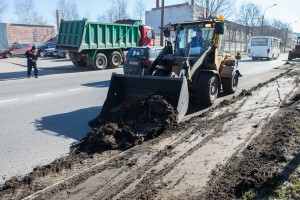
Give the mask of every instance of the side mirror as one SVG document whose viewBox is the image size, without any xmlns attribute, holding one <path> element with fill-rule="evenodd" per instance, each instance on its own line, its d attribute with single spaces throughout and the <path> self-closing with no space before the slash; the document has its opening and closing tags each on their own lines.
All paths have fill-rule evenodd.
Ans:
<svg viewBox="0 0 300 200">
<path fill-rule="evenodd" d="M 164 37 L 170 37 L 170 31 L 168 27 L 169 26 L 166 26 L 163 31 L 164 33 Z"/>
<path fill-rule="evenodd" d="M 144 67 L 147 63 L 146 62 L 147 60 L 145 56 L 141 57 L 141 67 Z"/>
<path fill-rule="evenodd" d="M 215 25 L 215 33 L 218 34 L 224 34 L 224 21 L 217 21 Z"/>
<path fill-rule="evenodd" d="M 45 48 L 49 48 L 48 44 L 46 47 L 45 45 Z"/>
<path fill-rule="evenodd" d="M 240 60 L 241 59 L 241 55 L 240 52 L 237 52 L 235 56 L 236 61 L 237 60 Z"/>
<path fill-rule="evenodd" d="M 155 34 L 154 30 L 151 31 L 152 35 L 152 39 L 155 39 Z"/>
</svg>

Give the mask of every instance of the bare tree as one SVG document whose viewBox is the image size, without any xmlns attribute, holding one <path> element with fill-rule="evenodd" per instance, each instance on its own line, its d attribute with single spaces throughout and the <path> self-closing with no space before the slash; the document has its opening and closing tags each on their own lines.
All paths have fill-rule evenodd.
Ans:
<svg viewBox="0 0 300 200">
<path fill-rule="evenodd" d="M 253 34 L 254 28 L 254 27 L 259 25 L 260 24 L 261 14 L 261 10 L 259 6 L 252 3 L 246 3 L 242 4 L 237 15 L 236 21 L 246 27 L 246 35 L 247 37 Z"/>
<path fill-rule="evenodd" d="M 292 31 L 290 27 L 289 28 L 289 24 L 282 21 L 278 19 L 273 19 L 271 23 L 273 30 L 268 30 L 270 31 L 266 34 L 273 36 L 274 37 L 280 38 L 283 43 L 286 44 L 286 40 L 289 41 L 293 38 L 288 37 L 291 35 L 287 34 L 288 33 Z"/>
<path fill-rule="evenodd" d="M 124 0 L 113 0 L 112 5 L 112 7 L 106 11 L 106 14 L 98 15 L 98 21 L 103 22 L 107 22 L 111 23 L 117 20 L 120 20 L 130 18 L 130 17 L 127 11 L 127 2 Z"/>
<path fill-rule="evenodd" d="M 272 24 L 273 27 L 279 29 L 284 29 L 288 28 L 288 23 L 286 23 L 278 19 L 273 19 Z"/>
<path fill-rule="evenodd" d="M 145 5 L 144 0 L 136 0 L 135 5 L 134 11 L 134 15 L 137 19 L 142 20 L 143 16 L 144 18 L 145 12 Z"/>
<path fill-rule="evenodd" d="M 8 4 L 7 5 L 7 0 L 1 0 L 0 3 L 0 21 L 2 21 L 4 12 L 6 11 Z"/>
<path fill-rule="evenodd" d="M 111 23 L 115 21 L 114 17 L 114 13 L 113 15 L 114 11 L 112 9 L 108 9 L 110 10 L 107 10 L 105 14 L 99 15 L 98 14 L 98 18 L 97 16 L 99 22 L 106 23 Z"/>
<path fill-rule="evenodd" d="M 58 10 L 59 15 L 60 19 L 69 20 L 76 20 L 80 19 L 80 18 L 77 5 L 74 0 L 58 0 L 57 2 L 57 6 L 56 10 Z"/>
<path fill-rule="evenodd" d="M 34 4 L 33 0 L 15 0 L 15 15 L 17 16 L 19 23 L 29 24 L 33 24 L 46 25 L 47 23 L 43 18 L 43 17 L 37 10 L 37 9 Z"/>
<path fill-rule="evenodd" d="M 199 19 L 206 19 L 215 18 L 219 16 L 217 15 L 222 15 L 227 19 L 231 16 L 234 10 L 235 2 L 235 0 L 195 0 L 194 3 L 194 12 L 195 16 Z"/>
</svg>

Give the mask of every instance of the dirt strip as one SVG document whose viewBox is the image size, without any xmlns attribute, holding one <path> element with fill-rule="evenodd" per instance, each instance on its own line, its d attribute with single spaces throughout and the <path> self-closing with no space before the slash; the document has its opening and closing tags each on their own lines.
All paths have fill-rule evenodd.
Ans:
<svg viewBox="0 0 300 200">
<path fill-rule="evenodd" d="M 0 189 L 0 196 L 6 199 L 19 199 L 28 196 L 28 199 L 135 199 L 143 198 L 150 199 L 183 199 L 204 197 L 202 199 L 219 198 L 240 198 L 242 194 L 231 193 L 226 190 L 210 190 L 226 173 L 225 168 L 233 158 L 241 157 L 249 148 L 254 141 L 266 132 L 266 126 L 271 127 L 272 120 L 281 110 L 283 105 L 288 105 L 289 100 L 293 98 L 299 87 L 300 69 L 298 65 L 284 66 L 291 69 L 286 73 L 282 74 L 275 78 L 248 91 L 244 91 L 239 95 L 223 102 L 218 106 L 201 115 L 179 125 L 172 126 L 165 130 L 156 138 L 146 141 L 120 154 L 118 149 L 93 154 L 82 152 L 68 156 L 41 168 L 36 168 L 32 174 L 20 180 L 16 178 L 9 181 Z M 225 193 L 220 196 L 212 196 L 220 193 Z M 268 138 L 264 138 L 264 142 L 268 143 Z M 223 187 L 227 187 L 225 183 Z"/>
</svg>

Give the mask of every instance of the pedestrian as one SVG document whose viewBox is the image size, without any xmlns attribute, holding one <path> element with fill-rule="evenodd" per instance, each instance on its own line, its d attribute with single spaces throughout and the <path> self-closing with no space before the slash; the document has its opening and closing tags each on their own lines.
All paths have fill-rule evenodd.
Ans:
<svg viewBox="0 0 300 200">
<path fill-rule="evenodd" d="M 34 73 L 36 78 L 38 78 L 37 59 L 38 61 L 38 52 L 35 46 L 32 46 L 31 50 L 27 50 L 25 54 L 25 55 L 27 59 L 27 75 L 29 79 L 31 77 L 32 67 L 34 68 Z"/>
</svg>

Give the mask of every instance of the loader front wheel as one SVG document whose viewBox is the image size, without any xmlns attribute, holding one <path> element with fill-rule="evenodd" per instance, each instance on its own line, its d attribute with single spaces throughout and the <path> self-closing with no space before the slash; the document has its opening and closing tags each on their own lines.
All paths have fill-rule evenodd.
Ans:
<svg viewBox="0 0 300 200">
<path fill-rule="evenodd" d="M 100 53 L 99 52 L 96 56 L 95 60 L 94 58 L 93 69 L 98 70 L 102 70 L 106 68 L 107 66 L 107 58 L 104 54 Z"/>
<path fill-rule="evenodd" d="M 211 73 L 205 73 L 201 74 L 198 80 L 197 87 L 197 102 L 202 105 L 205 106 L 211 106 L 214 102 L 218 95 L 219 89 L 219 81 L 217 76 Z"/>
<path fill-rule="evenodd" d="M 231 94 L 235 93 L 236 89 L 237 89 L 239 76 L 237 73 L 234 73 L 232 78 L 227 78 L 227 77 L 222 78 L 222 82 L 223 92 L 226 94 Z"/>
</svg>

